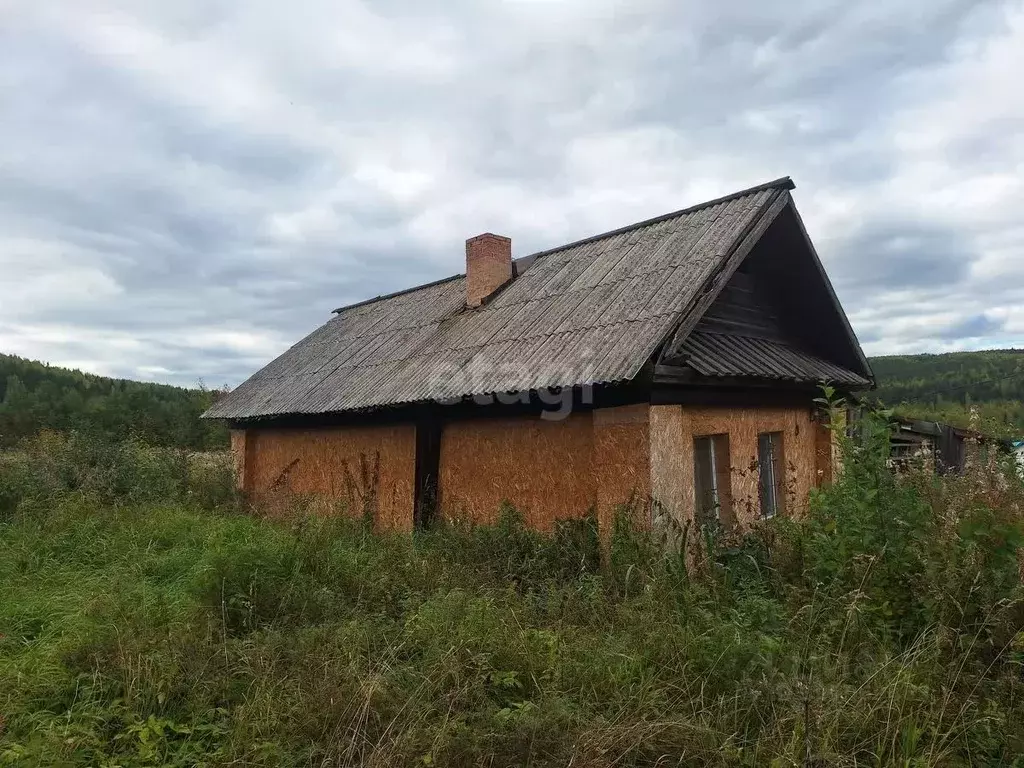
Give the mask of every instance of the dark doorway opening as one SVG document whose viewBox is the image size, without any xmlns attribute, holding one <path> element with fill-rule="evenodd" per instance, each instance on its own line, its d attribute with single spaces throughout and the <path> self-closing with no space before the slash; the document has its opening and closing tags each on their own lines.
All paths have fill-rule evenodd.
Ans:
<svg viewBox="0 0 1024 768">
<path fill-rule="evenodd" d="M 414 507 L 414 524 L 416 528 L 424 528 L 430 525 L 436 512 L 440 454 L 441 422 L 437 411 L 429 410 L 420 413 L 416 426 L 415 498 Z"/>
</svg>

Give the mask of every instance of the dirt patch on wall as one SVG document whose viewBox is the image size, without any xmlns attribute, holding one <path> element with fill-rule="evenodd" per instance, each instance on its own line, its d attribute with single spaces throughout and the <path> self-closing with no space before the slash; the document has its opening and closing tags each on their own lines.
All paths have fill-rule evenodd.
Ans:
<svg viewBox="0 0 1024 768">
<path fill-rule="evenodd" d="M 340 427 L 309 429 L 282 429 L 246 430 L 244 437 L 233 438 L 233 447 L 249 459 L 240 459 L 236 452 L 236 465 L 243 467 L 244 490 L 257 504 L 261 503 L 272 513 L 287 506 L 275 502 L 288 497 L 308 495 L 318 501 L 318 510 L 326 506 L 333 506 L 354 517 L 370 516 L 378 530 L 411 530 L 413 523 L 415 461 L 415 427 L 411 424 L 374 427 Z"/>
</svg>

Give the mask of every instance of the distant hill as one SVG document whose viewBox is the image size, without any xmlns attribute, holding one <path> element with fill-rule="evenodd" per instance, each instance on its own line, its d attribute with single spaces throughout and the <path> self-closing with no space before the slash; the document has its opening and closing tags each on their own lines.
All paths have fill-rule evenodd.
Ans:
<svg viewBox="0 0 1024 768">
<path fill-rule="evenodd" d="M 215 392 L 102 377 L 0 353 L 0 447 L 11 445 L 44 429 L 88 431 L 115 440 L 134 435 L 153 444 L 203 450 L 226 447 L 228 440 L 225 426 L 198 419 L 215 397 Z M 1024 350 L 987 351 L 874 357 L 870 360 L 879 388 L 869 395 L 905 415 L 976 428 L 991 434 L 1024 437 Z"/>
<path fill-rule="evenodd" d="M 198 416 L 211 404 L 215 394 L 209 391 L 102 377 L 13 356 L 0 354 L 0 446 L 9 446 L 44 429 L 85 431 L 115 440 L 135 436 L 155 445 L 176 446 L 197 450 L 221 448 L 227 446 L 227 432 L 223 425 L 201 421 Z"/>
<path fill-rule="evenodd" d="M 874 357 L 870 361 L 879 387 L 872 395 L 900 412 L 917 417 L 965 426 L 975 426 L 982 431 L 1009 436 L 1024 435 L 1024 350 L 1011 349 L 984 351 Z M 971 417 L 972 408 L 977 416 Z"/>
</svg>

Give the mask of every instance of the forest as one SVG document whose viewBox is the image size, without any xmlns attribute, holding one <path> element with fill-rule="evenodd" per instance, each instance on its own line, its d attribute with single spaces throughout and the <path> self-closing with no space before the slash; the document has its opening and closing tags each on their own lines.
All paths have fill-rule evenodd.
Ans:
<svg viewBox="0 0 1024 768">
<path fill-rule="evenodd" d="M 130 437 L 154 446 L 207 450 L 225 448 L 229 442 L 225 425 L 198 419 L 220 393 L 199 387 L 191 389 L 98 376 L 0 353 L 0 447 L 10 447 L 45 430 L 86 434 L 117 442 Z M 988 434 L 1010 437 L 1024 436 L 1024 350 L 998 350 L 992 351 L 874 357 L 870 361 L 879 385 L 864 397 L 896 410 L 903 415 L 978 429 Z"/>
<path fill-rule="evenodd" d="M 1024 432 L 1024 350 L 1009 349 L 985 351 L 874 357 L 870 361 L 879 386 L 867 396 L 904 415 L 966 427 L 973 427 L 988 434 L 1019 438 Z"/>
<path fill-rule="evenodd" d="M 200 420 L 199 416 L 208 408 L 218 393 L 200 388 L 188 389 L 165 385 L 102 377 L 0 353 L 0 447 L 9 447 L 46 430 L 97 435 L 107 441 L 117 441 L 134 438 L 155 446 L 208 450 L 227 447 L 227 430 L 223 425 Z"/>
</svg>

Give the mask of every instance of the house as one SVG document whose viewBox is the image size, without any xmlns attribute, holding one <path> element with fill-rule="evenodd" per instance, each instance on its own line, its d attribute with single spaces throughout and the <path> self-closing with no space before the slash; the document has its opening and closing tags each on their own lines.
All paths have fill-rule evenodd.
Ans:
<svg viewBox="0 0 1024 768">
<path fill-rule="evenodd" d="M 832 437 L 813 403 L 822 379 L 844 392 L 871 386 L 872 373 L 789 194 L 794 183 L 784 178 L 754 188 L 515 260 L 510 239 L 487 233 L 466 241 L 466 273 L 338 309 L 331 319 L 214 405 L 205 416 L 230 421 L 239 486 L 254 502 L 267 501 L 280 492 L 343 502 L 350 514 L 369 515 L 380 530 L 408 530 L 437 516 L 490 522 L 507 500 L 537 529 L 596 510 L 603 529 L 621 504 L 682 523 L 696 514 L 732 524 L 785 512 L 799 514 L 810 489 L 831 477 Z"/>
</svg>

